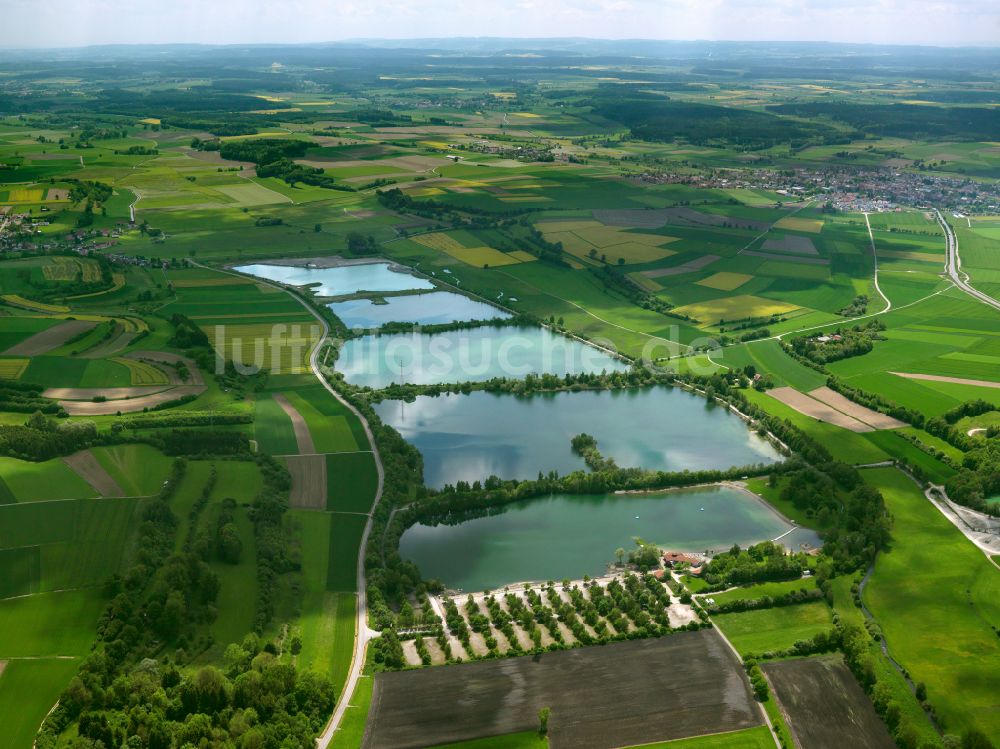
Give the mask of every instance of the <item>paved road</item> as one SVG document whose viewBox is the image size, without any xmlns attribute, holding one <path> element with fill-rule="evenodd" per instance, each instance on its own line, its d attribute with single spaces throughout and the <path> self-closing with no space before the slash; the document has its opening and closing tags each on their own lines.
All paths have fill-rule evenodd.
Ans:
<svg viewBox="0 0 1000 749">
<path fill-rule="evenodd" d="M 358 418 L 364 430 L 376 463 L 378 478 L 376 494 L 362 536 L 356 570 L 357 598 L 357 613 L 354 650 L 348 678 L 341 691 L 332 717 L 317 740 L 317 749 L 327 749 L 339 727 L 362 673 L 368 644 L 377 634 L 368 627 L 366 585 L 364 562 L 368 538 L 372 529 L 374 511 L 382 497 L 384 485 L 384 468 L 376 442 L 369 424 L 363 415 L 331 386 L 321 371 L 318 359 L 319 353 L 329 334 L 329 326 L 323 317 L 295 292 L 283 285 L 257 279 L 258 283 L 286 291 L 304 307 L 322 326 L 322 336 L 310 355 L 310 368 L 324 388 Z M 231 275 L 245 277 L 233 271 L 213 269 Z M 209 268 L 191 259 L 191 264 L 204 268 Z"/>
<path fill-rule="evenodd" d="M 866 225 L 870 240 L 874 266 L 874 286 L 876 290 L 885 302 L 886 306 L 879 314 L 883 314 L 891 310 L 893 304 L 880 288 L 878 276 L 878 265 L 877 252 L 872 229 L 870 224 L 868 212 L 864 214 Z"/>
<path fill-rule="evenodd" d="M 331 719 L 317 741 L 318 749 L 327 749 L 339 727 L 364 668 L 367 647 L 374 634 L 368 627 L 367 614 L 366 579 L 364 565 L 367 544 L 373 524 L 373 513 L 382 496 L 384 484 L 384 468 L 377 445 L 369 424 L 363 415 L 331 386 L 322 373 L 318 361 L 318 355 L 329 334 L 329 324 L 308 304 L 294 293 L 294 297 L 298 299 L 322 325 L 323 335 L 310 355 L 310 368 L 329 393 L 354 413 L 362 425 L 372 450 L 377 467 L 378 479 L 376 494 L 362 535 L 356 569 L 357 599 L 357 617 L 355 631 L 355 645 L 348 679 L 343 688 Z"/>
<path fill-rule="evenodd" d="M 961 259 L 959 253 L 957 238 L 952 228 L 944 218 L 939 210 L 934 209 L 937 219 L 945 234 L 947 251 L 946 268 L 947 273 L 956 286 L 977 300 L 1000 311 L 1000 301 L 972 287 L 969 283 L 969 276 L 961 270 Z"/>
</svg>

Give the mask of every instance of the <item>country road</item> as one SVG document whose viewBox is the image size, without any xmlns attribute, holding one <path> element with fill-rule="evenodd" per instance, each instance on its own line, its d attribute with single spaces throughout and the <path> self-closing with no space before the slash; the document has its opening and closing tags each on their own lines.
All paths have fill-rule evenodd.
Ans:
<svg viewBox="0 0 1000 749">
<path fill-rule="evenodd" d="M 947 255 L 945 267 L 948 275 L 956 286 L 977 300 L 1000 311 L 1000 301 L 972 287 L 969 283 L 969 276 L 961 270 L 961 259 L 959 254 L 957 238 L 952 228 L 944 218 L 939 210 L 935 208 L 936 217 L 946 236 L 946 243 Z"/>
<path fill-rule="evenodd" d="M 885 302 L 886 306 L 879 314 L 883 314 L 892 310 L 892 303 L 882 290 L 879 284 L 878 271 L 878 259 L 876 246 L 872 229 L 869 219 L 869 213 L 864 213 L 867 230 L 869 236 L 874 266 L 874 287 Z"/>
<path fill-rule="evenodd" d="M 310 355 L 310 367 L 317 378 L 330 393 L 356 416 L 362 425 L 374 455 L 378 476 L 377 490 L 362 535 L 356 569 L 357 601 L 357 618 L 355 628 L 355 643 L 348 680 L 344 685 L 332 717 L 317 741 L 318 749 L 327 749 L 339 727 L 362 673 L 368 644 L 373 635 L 368 626 L 367 613 L 366 580 L 364 561 L 368 539 L 373 525 L 374 511 L 382 496 L 384 484 L 384 468 L 376 442 L 367 419 L 332 387 L 322 373 L 318 360 L 319 353 L 329 334 L 329 327 L 325 319 L 297 294 L 292 293 L 322 325 L 323 333 Z"/>
<path fill-rule="evenodd" d="M 334 712 L 321 735 L 317 739 L 316 746 L 320 749 L 327 749 L 339 727 L 362 673 L 368 644 L 375 634 L 368 628 L 366 585 L 364 562 L 367 544 L 373 524 L 374 510 L 382 498 L 385 474 L 384 468 L 374 436 L 367 419 L 356 408 L 331 386 L 321 371 L 318 359 L 319 353 L 329 335 L 329 326 L 325 319 L 311 307 L 309 303 L 287 286 L 259 279 L 254 279 L 259 283 L 284 291 L 299 302 L 322 326 L 322 335 L 310 355 L 310 369 L 327 391 L 358 418 L 364 430 L 376 463 L 378 477 L 376 493 L 362 535 L 356 569 L 357 601 L 357 612 L 354 649 L 348 678 L 339 695 Z M 195 266 L 241 277 L 246 277 L 233 271 L 209 267 L 192 260 L 188 260 Z"/>
</svg>

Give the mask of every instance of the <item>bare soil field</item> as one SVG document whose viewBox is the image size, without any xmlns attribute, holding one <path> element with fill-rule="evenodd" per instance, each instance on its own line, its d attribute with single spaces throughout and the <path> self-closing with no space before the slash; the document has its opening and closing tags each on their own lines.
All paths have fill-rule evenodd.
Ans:
<svg viewBox="0 0 1000 749">
<path fill-rule="evenodd" d="M 99 344 L 83 354 L 83 358 L 93 359 L 100 358 L 107 358 L 113 356 L 128 347 L 139 334 L 137 332 L 121 331 L 120 333 L 109 340 Z"/>
<path fill-rule="evenodd" d="M 41 393 L 45 397 L 60 400 L 91 401 L 94 397 L 102 396 L 109 400 L 115 400 L 130 399 L 154 394 L 168 389 L 169 385 L 156 385 L 152 386 L 121 387 L 115 388 L 48 388 Z"/>
<path fill-rule="evenodd" d="M 654 278 L 678 275 L 694 272 L 700 270 L 714 262 L 720 259 L 720 256 L 707 254 L 678 266 L 668 267 L 642 271 L 641 273 L 648 278 Z"/>
<path fill-rule="evenodd" d="M 4 354 L 10 356 L 36 356 L 44 354 L 61 346 L 68 340 L 79 334 L 92 329 L 97 323 L 93 321 L 77 320 L 69 320 L 37 333 L 7 349 Z"/>
<path fill-rule="evenodd" d="M 274 393 L 272 397 L 275 402 L 282 408 L 292 421 L 293 429 L 300 455 L 310 455 L 316 452 L 312 438 L 305 420 L 297 410 L 287 399 L 283 394 L 278 393 Z"/>
<path fill-rule="evenodd" d="M 1000 382 L 961 378 L 956 377 L 913 373 L 889 372 L 891 374 L 909 379 L 933 381 L 993 388 L 1000 388 Z"/>
<path fill-rule="evenodd" d="M 286 456 L 284 460 L 291 476 L 292 484 L 289 499 L 290 506 L 299 509 L 326 510 L 327 496 L 327 467 L 325 455 L 311 455 Z"/>
<path fill-rule="evenodd" d="M 806 257 L 784 254 L 764 252 L 752 250 L 745 250 L 742 254 L 751 256 L 802 264 L 817 265 L 829 265 L 829 260 L 817 257 Z"/>
<path fill-rule="evenodd" d="M 850 746 L 872 749 L 892 749 L 896 745 L 862 689 L 839 656 L 835 656 L 771 662 L 763 666 L 763 670 L 773 686 L 779 707 L 798 745 L 810 749 L 839 749 Z"/>
<path fill-rule="evenodd" d="M 70 416 L 83 416 L 112 415 L 118 413 L 132 413 L 189 395 L 199 395 L 207 389 L 204 385 L 193 385 L 174 387 L 155 394 L 125 400 L 114 400 L 103 402 L 74 401 L 68 400 L 59 402 Z"/>
<path fill-rule="evenodd" d="M 880 248 L 878 251 L 878 256 L 896 259 L 900 259 L 943 264 L 946 256 L 930 253 L 905 251 L 885 250 Z"/>
<path fill-rule="evenodd" d="M 762 722 L 739 663 L 715 630 L 676 633 L 659 639 L 641 640 L 523 657 L 376 675 L 363 749 L 408 749 L 537 729 L 539 708 L 550 707 L 549 738 L 553 748 L 607 749 L 752 727 Z"/>
<path fill-rule="evenodd" d="M 726 224 L 732 227 L 757 231 L 765 231 L 771 226 L 765 222 L 700 212 L 689 207 L 681 206 L 663 210 L 673 222 L 681 224 L 719 226 Z"/>
<path fill-rule="evenodd" d="M 810 238 L 797 235 L 787 235 L 779 239 L 769 239 L 763 243 L 763 249 L 786 253 L 792 253 L 806 255 L 818 255 L 818 251 Z"/>
<path fill-rule="evenodd" d="M 125 493 L 115 480 L 97 460 L 89 450 L 84 450 L 61 459 L 103 497 L 124 497 Z"/>
<path fill-rule="evenodd" d="M 832 424 L 856 432 L 864 432 L 875 431 L 872 427 L 825 404 L 789 387 L 780 387 L 767 391 L 769 395 L 803 414 L 824 422 Z"/>
<path fill-rule="evenodd" d="M 672 215 L 668 209 L 654 209 L 650 210 L 634 209 L 599 209 L 591 212 L 595 219 L 608 226 L 655 229 L 664 225 Z"/>
<path fill-rule="evenodd" d="M 826 404 L 878 430 L 905 428 L 908 424 L 889 416 L 865 407 L 850 400 L 841 394 L 824 386 L 808 392 L 809 396 Z"/>
</svg>

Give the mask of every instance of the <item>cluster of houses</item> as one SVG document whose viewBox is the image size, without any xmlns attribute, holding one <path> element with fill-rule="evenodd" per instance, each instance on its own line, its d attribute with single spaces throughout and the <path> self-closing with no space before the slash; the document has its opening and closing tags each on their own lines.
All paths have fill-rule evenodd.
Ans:
<svg viewBox="0 0 1000 749">
<path fill-rule="evenodd" d="M 712 169 L 699 173 L 650 170 L 637 176 L 640 181 L 655 184 L 679 183 L 701 188 L 728 189 L 740 188 L 768 190 L 790 199 L 813 197 L 828 202 L 838 210 L 857 212 L 882 212 L 902 210 L 902 206 L 938 205 L 958 210 L 963 213 L 993 214 L 1000 211 L 1000 185 L 970 178 L 946 176 L 893 168 L 828 168 L 780 170 L 762 168 L 728 169 Z"/>
</svg>

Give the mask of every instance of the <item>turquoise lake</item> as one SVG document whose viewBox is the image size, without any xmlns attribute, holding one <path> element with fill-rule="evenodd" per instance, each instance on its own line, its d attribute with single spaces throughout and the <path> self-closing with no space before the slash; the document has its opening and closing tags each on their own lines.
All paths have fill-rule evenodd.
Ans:
<svg viewBox="0 0 1000 749">
<path fill-rule="evenodd" d="M 442 324 L 462 321 L 500 319 L 509 318 L 509 313 L 484 302 L 474 300 L 464 295 L 446 291 L 440 291 L 423 294 L 385 297 L 385 304 L 376 304 L 368 299 L 355 299 L 332 303 L 327 306 L 349 328 L 376 328 L 390 322 L 400 322 L 424 325 Z"/>
<path fill-rule="evenodd" d="M 471 482 L 493 475 L 509 479 L 528 479 L 553 469 L 563 474 L 586 468 L 583 459 L 570 449 L 571 437 L 584 432 L 594 436 L 604 457 L 614 458 L 619 466 L 671 471 L 707 469 L 775 462 L 781 457 L 767 441 L 749 430 L 742 420 L 725 409 L 678 388 L 658 387 L 632 390 L 564 392 L 523 397 L 477 391 L 471 393 L 417 397 L 413 403 L 387 399 L 373 406 L 383 422 L 394 427 L 423 454 L 425 484 L 437 488 L 463 480 Z"/>
<path fill-rule="evenodd" d="M 342 348 L 336 367 L 351 384 L 379 389 L 400 382 L 423 385 L 470 381 L 484 381 L 496 377 L 523 378 L 529 374 L 553 373 L 557 375 L 627 370 L 628 364 L 599 349 L 540 327 L 486 327 L 431 334 L 413 333 L 363 337 L 349 340 Z"/>
<path fill-rule="evenodd" d="M 813 531 L 788 524 L 760 501 L 735 487 L 723 486 L 638 495 L 555 495 L 510 504 L 493 515 L 471 518 L 454 525 L 414 525 L 403 534 L 400 545 L 401 556 L 416 563 L 425 579 L 440 579 L 447 587 L 471 592 L 497 588 L 516 582 L 573 579 L 604 574 L 617 548 L 633 549 L 635 536 L 670 550 L 691 552 L 722 551 L 737 543 L 744 547 L 787 534 L 780 541 L 793 550 L 822 543 Z"/>
<path fill-rule="evenodd" d="M 316 284 L 315 293 L 320 296 L 339 296 L 363 291 L 384 292 L 435 288 L 430 281 L 402 272 L 391 270 L 388 263 L 380 262 L 339 266 L 330 268 L 316 268 L 263 264 L 253 264 L 234 267 L 234 270 L 268 280 L 296 286 Z"/>
</svg>

